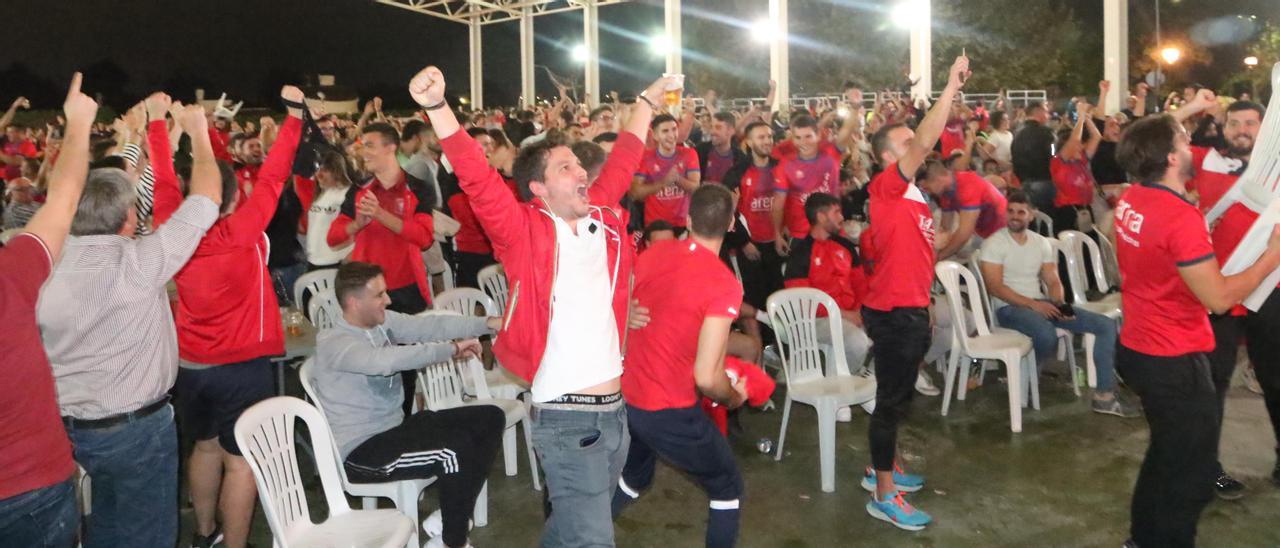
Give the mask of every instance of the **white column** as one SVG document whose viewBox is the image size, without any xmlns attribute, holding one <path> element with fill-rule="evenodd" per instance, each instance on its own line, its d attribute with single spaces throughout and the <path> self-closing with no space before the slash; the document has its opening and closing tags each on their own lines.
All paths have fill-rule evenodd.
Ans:
<svg viewBox="0 0 1280 548">
<path fill-rule="evenodd" d="M 521 70 L 521 107 L 530 109 L 536 102 L 534 47 L 534 32 L 533 27 L 534 17 L 529 6 L 522 9 L 523 14 L 520 20 L 520 48 Z"/>
<path fill-rule="evenodd" d="M 1123 109 L 1123 100 L 1129 96 L 1128 0 L 1104 0 L 1104 79 L 1111 81 L 1111 87 L 1105 99 L 1105 105 L 1099 105 L 1107 115 Z"/>
<path fill-rule="evenodd" d="M 789 87 L 789 41 L 788 0 L 769 0 L 769 20 L 773 28 L 773 34 L 770 46 L 770 78 L 776 82 L 774 111 L 781 110 L 785 112 L 789 107 L 790 92 Z"/>
<path fill-rule="evenodd" d="M 483 108 L 483 83 L 482 26 L 478 17 L 471 17 L 469 25 L 470 35 L 470 83 L 472 108 L 479 109 Z"/>
<path fill-rule="evenodd" d="M 664 29 L 670 46 L 666 55 L 666 65 L 665 72 L 672 74 L 682 74 L 682 45 L 681 22 L 682 11 L 681 0 L 664 0 Z"/>
<path fill-rule="evenodd" d="M 599 40 L 598 7 L 594 0 L 588 0 L 583 3 L 584 41 L 587 52 L 587 57 L 584 63 L 584 92 L 589 95 L 589 100 L 584 98 L 584 102 L 593 108 L 598 104 L 600 98 L 599 69 Z"/>
<path fill-rule="evenodd" d="M 916 14 L 916 24 L 911 27 L 910 34 L 910 70 L 912 76 L 918 78 L 916 85 L 912 87 L 912 98 L 925 98 L 931 100 L 932 84 L 932 52 L 931 41 L 932 27 L 931 0 L 918 0 L 912 4 L 919 7 L 920 13 Z"/>
</svg>

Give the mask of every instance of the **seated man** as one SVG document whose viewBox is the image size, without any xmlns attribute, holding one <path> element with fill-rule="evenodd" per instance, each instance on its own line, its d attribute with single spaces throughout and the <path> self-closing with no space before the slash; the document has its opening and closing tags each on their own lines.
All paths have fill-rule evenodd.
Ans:
<svg viewBox="0 0 1280 548">
<path fill-rule="evenodd" d="M 403 390 L 400 372 L 459 357 L 478 356 L 482 348 L 474 336 L 491 333 L 499 319 L 443 316 L 411 316 L 386 310 L 390 300 L 380 266 L 353 261 L 338 268 L 334 289 L 342 310 L 335 327 L 319 332 L 312 379 L 316 397 L 332 429 L 349 479 L 357 484 L 437 477 L 444 533 L 426 546 L 467 547 L 467 528 L 476 499 L 485 482 L 497 452 L 505 425 L 505 415 L 497 406 L 477 405 L 437 411 L 421 411 L 406 417 L 402 411 Z"/>
<path fill-rule="evenodd" d="M 1092 408 L 1094 412 L 1134 418 L 1139 414 L 1134 407 L 1120 398 L 1116 390 L 1114 363 L 1117 323 L 1102 315 L 1071 306 L 1072 315 L 1065 315 L 1060 307 L 1064 303 L 1063 288 L 1058 275 L 1056 253 L 1046 238 L 1027 229 L 1034 212 L 1025 193 L 1013 189 L 1008 196 L 1008 225 L 984 242 L 980 251 L 982 275 L 991 298 L 995 316 L 1001 326 L 1023 333 L 1032 339 L 1038 362 L 1043 363 L 1054 353 L 1058 340 L 1055 328 L 1063 328 L 1076 333 L 1089 333 L 1096 336 L 1093 355 L 1097 376 L 1097 385 L 1092 396 Z M 1041 289 L 1041 283 L 1048 289 L 1049 297 Z"/>
</svg>

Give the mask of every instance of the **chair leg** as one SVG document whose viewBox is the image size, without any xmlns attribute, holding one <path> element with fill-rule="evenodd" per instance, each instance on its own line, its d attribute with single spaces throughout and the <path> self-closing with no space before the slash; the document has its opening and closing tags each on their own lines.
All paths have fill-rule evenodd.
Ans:
<svg viewBox="0 0 1280 548">
<path fill-rule="evenodd" d="M 361 500 L 362 510 L 372 510 L 377 509 L 377 497 L 363 497 Z"/>
<path fill-rule="evenodd" d="M 1016 433 L 1022 432 L 1022 405 L 1021 398 L 1023 378 L 1020 356 L 1007 356 L 1002 360 L 1006 367 L 1008 380 L 1007 384 L 1011 426 L 1011 430 Z"/>
<path fill-rule="evenodd" d="M 1094 349 L 1096 341 L 1096 336 L 1092 334 L 1084 334 L 1083 341 L 1086 357 L 1086 368 L 1088 384 L 1089 388 L 1096 388 L 1097 384 L 1097 378 L 1096 365 L 1094 359 Z"/>
<path fill-rule="evenodd" d="M 972 359 L 958 352 L 955 355 L 957 371 L 957 399 L 961 401 L 965 401 L 967 394 L 967 381 L 971 373 Z M 984 366 L 980 360 L 980 375 L 983 374 L 981 370 Z"/>
<path fill-rule="evenodd" d="M 834 399 L 823 399 L 818 400 L 816 407 L 818 415 L 821 485 L 822 492 L 830 493 L 835 491 L 835 468 L 836 408 Z"/>
<path fill-rule="evenodd" d="M 416 482 L 408 481 L 398 482 L 397 491 L 396 505 L 399 510 L 413 521 L 414 526 L 406 545 L 406 548 L 417 548 L 422 545 L 419 542 L 419 532 L 421 525 L 421 521 L 418 510 L 418 501 L 419 493 L 416 487 Z"/>
<path fill-rule="evenodd" d="M 959 374 L 959 359 L 953 359 L 948 361 L 947 367 L 944 374 L 944 388 L 941 415 L 946 416 L 948 415 L 951 398 L 957 383 L 963 381 Z M 958 352 L 953 352 L 953 356 L 958 356 Z"/>
<path fill-rule="evenodd" d="M 503 437 L 503 453 L 505 472 L 508 477 L 515 476 L 518 471 L 517 439 L 516 424 L 504 430 Z"/>
<path fill-rule="evenodd" d="M 531 427 L 528 413 L 521 422 L 521 426 L 524 434 L 524 439 L 528 455 L 529 463 L 533 485 L 536 491 L 541 491 L 542 489 L 536 454 L 532 444 Z M 530 405 L 525 401 L 526 406 Z"/>
<path fill-rule="evenodd" d="M 1025 357 L 1027 372 L 1026 377 L 1031 400 L 1032 407 L 1036 410 L 1040 410 L 1040 399 L 1038 383 L 1039 379 L 1038 362 L 1033 351 Z"/>
<path fill-rule="evenodd" d="M 788 393 L 784 405 L 782 419 L 776 452 L 775 461 L 780 461 L 784 453 L 783 450 L 785 441 L 785 437 L 789 419 L 789 415 L 793 401 Z"/>
<path fill-rule="evenodd" d="M 485 527 L 488 523 L 488 482 L 486 481 L 477 497 L 473 514 L 473 520 L 475 527 Z"/>
<path fill-rule="evenodd" d="M 1059 354 L 1061 355 L 1065 348 L 1066 360 L 1068 363 L 1071 376 L 1071 381 L 1074 393 L 1076 397 L 1080 397 L 1081 393 L 1079 384 L 1076 380 L 1079 367 L 1076 356 L 1072 337 L 1069 333 L 1059 337 Z"/>
</svg>

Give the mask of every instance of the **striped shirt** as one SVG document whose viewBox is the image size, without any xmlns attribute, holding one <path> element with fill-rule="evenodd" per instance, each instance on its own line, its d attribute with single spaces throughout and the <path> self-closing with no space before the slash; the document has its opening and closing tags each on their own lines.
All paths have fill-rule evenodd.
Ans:
<svg viewBox="0 0 1280 548">
<path fill-rule="evenodd" d="M 97 235 L 68 238 L 61 259 L 42 291 L 36 314 L 43 342 L 54 372 L 61 415 L 84 419 L 97 419 L 138 409 L 163 397 L 176 381 L 178 350 L 173 317 L 165 285 L 186 263 L 210 226 L 218 219 L 218 207 L 205 196 L 194 195 L 186 199 L 176 213 L 151 235 L 135 239 L 114 235 Z"/>
<path fill-rule="evenodd" d="M 152 214 L 154 203 L 154 190 L 155 180 L 152 166 L 147 165 L 140 175 L 135 189 L 137 194 L 136 204 L 138 221 L 137 235 L 151 234 Z M 141 157 L 142 148 L 135 144 L 127 144 L 121 152 L 121 156 L 136 167 Z"/>
</svg>

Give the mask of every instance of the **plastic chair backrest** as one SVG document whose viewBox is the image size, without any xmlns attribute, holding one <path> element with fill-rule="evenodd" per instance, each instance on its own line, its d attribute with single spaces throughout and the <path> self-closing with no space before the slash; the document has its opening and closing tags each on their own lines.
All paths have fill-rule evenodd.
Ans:
<svg viewBox="0 0 1280 548">
<path fill-rule="evenodd" d="M 480 306 L 483 310 L 482 314 L 486 316 L 499 316 L 500 314 L 493 300 L 482 291 L 475 288 L 460 287 L 439 293 L 435 298 L 434 309 L 439 310 L 448 310 L 467 316 L 477 316 L 476 307 Z"/>
<path fill-rule="evenodd" d="M 299 379 L 305 394 L 311 401 L 314 406 L 320 411 L 322 418 L 327 426 L 327 418 L 324 413 L 324 409 L 321 401 L 316 395 L 313 383 L 312 372 L 314 368 L 314 357 L 308 357 L 298 369 Z M 345 472 L 345 466 L 338 466 L 339 475 L 344 486 L 351 484 Z M 331 435 L 332 447 L 335 455 L 339 455 L 340 451 L 335 440 Z"/>
<path fill-rule="evenodd" d="M 971 256 L 969 260 L 969 268 L 976 278 L 983 308 L 987 316 L 991 320 L 993 327 L 996 320 L 992 306 L 990 295 L 985 285 L 985 280 L 981 269 L 980 252 L 976 251 Z"/>
<path fill-rule="evenodd" d="M 1042 235 L 1049 237 L 1052 237 L 1054 233 L 1054 224 L 1052 218 L 1044 212 L 1037 210 L 1033 211 L 1034 220 L 1032 224 L 1035 230 Z"/>
<path fill-rule="evenodd" d="M 455 284 L 454 273 L 451 265 L 448 260 L 440 261 L 440 265 L 444 268 L 438 271 L 433 271 L 430 267 L 432 261 L 427 261 L 427 250 L 423 250 L 422 257 L 424 264 L 428 265 L 427 271 L 428 276 L 433 276 L 438 274 L 442 276 L 443 286 L 445 291 L 451 290 L 455 288 Z"/>
<path fill-rule="evenodd" d="M 766 300 L 771 325 L 779 334 L 779 339 L 788 342 L 779 352 L 788 384 L 806 381 L 824 377 L 823 362 L 823 353 L 817 337 L 819 327 L 817 314 L 819 309 L 825 309 L 829 317 L 840 318 L 840 310 L 832 297 L 818 289 L 810 288 L 787 288 L 774 293 Z M 833 348 L 832 357 L 838 360 L 845 360 L 840 321 L 823 322 L 828 325 Z M 835 371 L 842 371 L 846 369 L 837 367 Z"/>
<path fill-rule="evenodd" d="M 493 264 L 480 270 L 477 276 L 478 284 L 485 294 L 492 299 L 496 306 L 498 315 L 504 315 L 508 298 L 508 283 L 502 264 Z"/>
<path fill-rule="evenodd" d="M 1065 230 L 1058 234 L 1060 243 L 1060 249 L 1067 261 L 1067 270 L 1074 302 L 1083 303 L 1088 301 L 1086 294 L 1089 283 L 1089 277 L 1084 264 L 1084 255 L 1087 244 L 1085 240 L 1095 244 L 1093 248 L 1096 252 L 1096 243 L 1081 231 Z M 1101 253 L 1094 255 L 1091 251 L 1091 260 L 1096 270 L 1101 266 Z M 1105 284 L 1105 274 L 1099 280 L 1100 285 Z"/>
<path fill-rule="evenodd" d="M 418 372 L 418 379 L 425 397 L 427 410 L 436 411 L 461 406 L 463 402 L 464 385 L 458 367 L 454 360 L 429 364 Z"/>
<path fill-rule="evenodd" d="M 321 290 L 312 296 L 308 306 L 308 316 L 314 326 L 318 329 L 327 329 L 336 325 L 336 319 L 341 313 L 341 309 L 337 301 L 334 290 L 330 288 Z"/>
<path fill-rule="evenodd" d="M 297 529 L 303 529 L 313 524 L 299 468 L 295 443 L 296 421 L 300 419 L 306 424 L 312 443 L 312 448 L 330 516 L 345 514 L 351 511 L 341 486 L 331 432 L 321 413 L 314 407 L 297 398 L 282 396 L 261 401 L 244 411 L 236 423 L 234 431 L 236 441 L 250 465 L 267 520 L 279 546 Z"/>
<path fill-rule="evenodd" d="M 969 318 L 965 311 L 966 296 L 969 303 L 980 303 L 982 298 L 979 292 L 977 279 L 966 267 L 954 261 L 944 260 L 935 265 L 935 273 L 942 284 L 950 305 L 954 332 L 967 354 L 969 350 L 970 333 L 976 332 L 978 336 L 990 335 L 990 326 L 982 306 L 969 306 L 968 309 L 972 311 L 974 326 L 967 325 Z M 959 285 L 963 282 L 967 289 L 967 296 Z"/>
<path fill-rule="evenodd" d="M 308 295 L 313 296 L 322 290 L 329 289 L 333 289 L 333 284 L 336 277 L 337 268 L 327 268 L 306 273 L 297 279 L 292 290 L 294 307 L 303 308 L 304 298 Z"/>
</svg>

